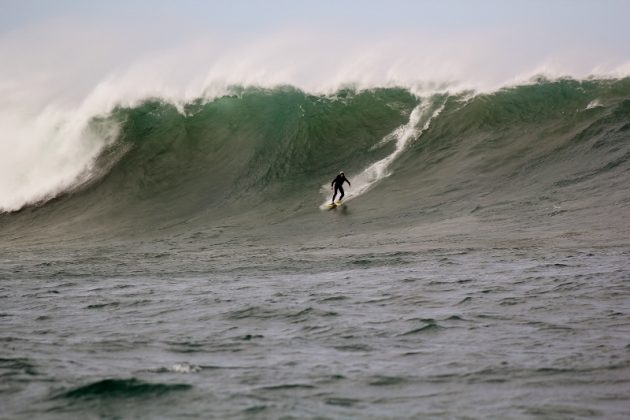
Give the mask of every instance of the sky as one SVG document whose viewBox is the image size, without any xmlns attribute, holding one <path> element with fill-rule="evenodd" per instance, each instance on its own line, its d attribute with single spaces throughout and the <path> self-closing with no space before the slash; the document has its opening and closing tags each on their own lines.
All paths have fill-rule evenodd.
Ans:
<svg viewBox="0 0 630 420">
<path fill-rule="evenodd" d="M 630 24 L 630 1 L 626 0 L 320 0 L 316 1 L 276 0 L 171 0 L 73 0 L 0 0 L 0 92 L 14 102 L 23 102 L 38 95 L 40 103 L 53 100 L 82 101 L 103 83 L 118 84 L 117 90 L 137 91 L 133 96 L 148 94 L 149 84 L 166 95 L 193 96 L 215 84 L 292 84 L 306 90 L 329 91 L 345 83 L 360 85 L 401 85 L 460 86 L 486 90 L 526 81 L 536 75 L 586 77 L 590 75 L 619 76 L 630 74 Z"/>
<path fill-rule="evenodd" d="M 59 17 L 71 17 L 77 19 L 101 19 L 105 21 L 133 20 L 138 21 L 159 19 L 164 22 L 179 20 L 194 26 L 212 26 L 234 32 L 254 32 L 295 25 L 334 26 L 343 26 L 351 30 L 370 30 L 385 33 L 399 27 L 413 28 L 423 24 L 449 31 L 473 30 L 489 26 L 522 25 L 532 28 L 555 28 L 607 38 L 608 33 L 614 38 L 626 31 L 630 7 L 628 0 L 442 0 L 438 1 L 406 0 L 326 0 L 312 1 L 278 0 L 217 0 L 213 1 L 191 0 L 112 0 L 104 1 L 54 0 L 2 0 L 1 4 L 0 30 L 5 31 Z"/>
</svg>

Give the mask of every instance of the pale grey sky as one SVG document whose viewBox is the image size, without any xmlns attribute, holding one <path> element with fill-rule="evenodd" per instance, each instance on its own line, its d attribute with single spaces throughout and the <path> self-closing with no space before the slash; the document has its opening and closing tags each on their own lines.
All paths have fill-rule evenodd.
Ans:
<svg viewBox="0 0 630 420">
<path fill-rule="evenodd" d="M 0 0 L 0 87 L 5 96 L 17 92 L 20 102 L 28 92 L 23 86 L 42 86 L 40 92 L 51 91 L 47 97 L 59 95 L 83 97 L 102 81 L 115 79 L 120 89 L 145 91 L 150 87 L 190 94 L 213 83 L 270 84 L 286 83 L 313 90 L 330 89 L 342 83 L 411 85 L 416 82 L 455 82 L 482 89 L 523 81 L 534 75 L 585 77 L 591 75 L 627 75 L 630 71 L 630 0 L 318 0 L 308 1 L 286 0 L 105 0 Z"/>
<path fill-rule="evenodd" d="M 213 1 L 191 0 L 54 0 L 1 0 L 0 5 L 0 31 L 4 32 L 58 18 L 110 22 L 122 22 L 126 25 L 141 22 L 163 23 L 166 31 L 171 24 L 184 22 L 192 28 L 211 28 L 235 34 L 265 32 L 278 28 L 304 26 L 326 29 L 331 28 L 343 28 L 352 33 L 359 32 L 386 33 L 399 30 L 412 31 L 422 27 L 428 27 L 447 32 L 464 32 L 507 27 L 525 27 L 533 32 L 568 33 L 581 39 L 592 38 L 619 48 L 627 48 L 630 31 L 627 20 L 630 15 L 630 0 L 391 0 L 327 0 L 307 1 L 285 0 L 217 0 Z"/>
</svg>

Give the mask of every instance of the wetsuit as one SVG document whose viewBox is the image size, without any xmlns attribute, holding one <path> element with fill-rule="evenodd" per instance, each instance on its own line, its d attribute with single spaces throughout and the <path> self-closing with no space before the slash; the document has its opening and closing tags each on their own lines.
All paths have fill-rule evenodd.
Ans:
<svg viewBox="0 0 630 420">
<path fill-rule="evenodd" d="M 344 182 L 346 182 L 350 185 L 350 181 L 346 178 L 344 174 L 340 174 L 331 182 L 331 186 L 334 186 L 334 193 L 332 199 L 333 204 L 338 191 L 340 192 L 339 202 L 340 201 L 341 201 L 345 194 L 342 186 Z"/>
</svg>

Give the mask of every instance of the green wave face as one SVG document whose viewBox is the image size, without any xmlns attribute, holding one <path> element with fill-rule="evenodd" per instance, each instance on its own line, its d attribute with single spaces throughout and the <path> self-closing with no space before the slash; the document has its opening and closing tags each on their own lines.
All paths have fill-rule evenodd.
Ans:
<svg viewBox="0 0 630 420">
<path fill-rule="evenodd" d="M 415 142 L 399 163 L 398 176 L 416 179 L 416 190 L 427 196 L 436 196 L 452 201 L 454 207 L 463 208 L 471 203 L 475 206 L 490 206 L 502 201 L 519 201 L 536 200 L 553 195 L 559 199 L 570 198 L 577 194 L 567 186 L 584 189 L 587 193 L 584 197 L 609 196 L 620 192 L 618 188 L 610 185 L 610 176 L 628 178 L 622 167 L 627 167 L 630 149 L 629 129 L 630 117 L 630 79 L 616 81 L 586 81 L 562 80 L 554 82 L 540 81 L 535 84 L 506 89 L 490 95 L 479 95 L 469 99 L 462 96 L 449 98 L 446 108 L 420 140 Z"/>
<path fill-rule="evenodd" d="M 276 223 L 292 218 L 320 217 L 319 204 L 328 197 L 320 190 L 342 169 L 352 182 L 371 165 L 395 153 L 383 177 L 375 182 L 352 205 L 369 209 L 361 218 L 398 218 L 401 224 L 413 225 L 428 214 L 454 215 L 470 211 L 482 215 L 500 207 L 505 213 L 546 197 L 617 197 L 624 192 L 618 179 L 628 181 L 630 148 L 630 79 L 613 80 L 545 80 L 488 94 L 442 94 L 419 98 L 403 88 L 383 88 L 366 91 L 342 90 L 333 95 L 313 96 L 288 86 L 274 89 L 233 88 L 232 94 L 209 101 L 200 99 L 179 107 L 155 98 L 133 108 L 115 108 L 110 115 L 93 119 L 91 127 L 114 123 L 121 129 L 117 142 L 103 151 L 95 166 L 106 174 L 85 187 L 40 206 L 2 217 L 4 226 L 23 226 L 42 220 L 63 227 L 70 218 L 82 228 L 137 233 L 139 225 L 145 230 L 182 221 L 204 225 L 217 224 L 240 215 L 254 225 Z M 410 140 L 396 153 L 398 132 L 404 128 L 413 129 Z M 423 112 L 411 125 L 415 109 Z"/>
<path fill-rule="evenodd" d="M 344 163 L 348 170 L 355 170 L 383 153 L 370 149 L 395 127 L 405 123 L 417 99 L 404 90 L 381 90 L 359 93 L 344 90 L 333 97 L 310 96 L 290 88 L 269 91 L 250 89 L 206 103 L 200 101 L 186 105 L 181 114 L 173 105 L 157 101 L 149 101 L 136 108 L 116 109 L 111 117 L 121 124 L 121 137 L 116 147 L 131 146 L 129 152 L 117 163 L 105 181 L 130 200 L 162 198 L 171 194 L 182 196 L 181 187 L 192 193 L 206 191 L 207 204 L 216 205 L 236 197 L 243 198 L 243 191 L 254 193 L 287 185 L 299 188 L 319 177 L 329 177 Z"/>
</svg>

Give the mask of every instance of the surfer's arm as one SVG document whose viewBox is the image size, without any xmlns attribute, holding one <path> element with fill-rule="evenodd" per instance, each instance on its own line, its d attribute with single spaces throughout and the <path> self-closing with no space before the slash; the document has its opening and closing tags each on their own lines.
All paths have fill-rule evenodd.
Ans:
<svg viewBox="0 0 630 420">
<path fill-rule="evenodd" d="M 349 185 L 350 187 L 351 185 L 350 181 L 346 178 L 345 180 Z"/>
</svg>

